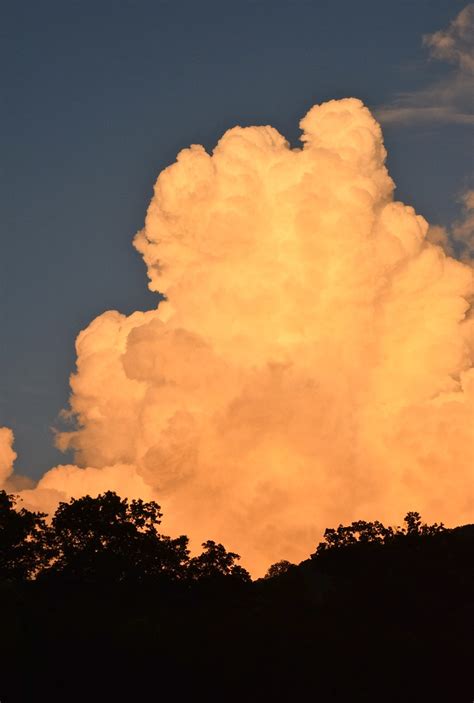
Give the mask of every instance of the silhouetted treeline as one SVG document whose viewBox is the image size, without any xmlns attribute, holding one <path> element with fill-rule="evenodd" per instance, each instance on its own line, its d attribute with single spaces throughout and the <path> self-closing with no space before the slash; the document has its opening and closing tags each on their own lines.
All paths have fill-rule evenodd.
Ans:
<svg viewBox="0 0 474 703">
<path fill-rule="evenodd" d="M 158 503 L 123 499 L 109 491 L 95 498 L 88 496 L 60 503 L 49 525 L 45 522 L 46 514 L 30 512 L 24 508 L 15 510 L 15 497 L 0 490 L 0 580 L 5 582 L 31 579 L 85 584 L 156 581 L 168 582 L 228 578 L 250 582 L 250 574 L 236 562 L 241 557 L 210 540 L 202 545 L 203 553 L 190 559 L 187 536 L 183 535 L 173 539 L 158 532 L 162 514 Z"/>
<path fill-rule="evenodd" d="M 326 530 L 323 541 L 308 559 L 297 566 L 284 560 L 271 565 L 265 578 L 252 582 L 247 571 L 237 563 L 240 557 L 212 541 L 205 542 L 201 555 L 190 557 L 187 536 L 172 538 L 160 533 L 161 509 L 155 502 L 126 501 L 110 491 L 96 498 L 87 497 L 60 504 L 52 520 L 16 506 L 14 497 L 0 491 L 0 703 L 39 701 L 186 701 L 196 700 L 215 701 L 473 701 L 474 695 L 472 656 L 474 641 L 474 525 L 448 529 L 441 524 L 425 525 L 416 512 L 407 513 L 403 527 L 387 527 L 379 522 L 359 521 Z"/>
</svg>

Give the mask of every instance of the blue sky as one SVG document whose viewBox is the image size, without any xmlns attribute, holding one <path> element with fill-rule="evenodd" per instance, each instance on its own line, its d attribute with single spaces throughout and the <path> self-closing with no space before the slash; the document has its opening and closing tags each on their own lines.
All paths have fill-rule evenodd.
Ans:
<svg viewBox="0 0 474 703">
<path fill-rule="evenodd" d="M 66 458 L 53 448 L 51 427 L 58 424 L 57 414 L 68 402 L 68 377 L 74 367 L 74 341 L 78 331 L 103 310 L 117 309 L 125 313 L 156 306 L 156 296 L 147 291 L 145 268 L 130 242 L 142 224 L 155 179 L 181 148 L 196 142 L 211 150 L 225 129 L 235 125 L 272 124 L 296 145 L 299 136 L 298 121 L 313 103 L 348 96 L 360 96 L 373 110 L 396 104 L 401 94 L 410 96 L 411 104 L 451 79 L 455 66 L 431 59 L 422 37 L 446 27 L 467 3 L 454 0 L 359 0 L 259 0 L 207 2 L 142 0 L 106 2 L 90 1 L 33 2 L 3 2 L 0 49 L 2 69 L 1 168 L 2 207 L 0 212 L 2 245 L 1 269 L 0 422 L 15 430 L 19 471 L 35 477 Z M 450 120 L 387 120 L 384 129 L 391 173 L 397 184 L 397 197 L 417 208 L 430 222 L 448 225 L 459 215 L 459 195 L 473 184 L 473 126 Z"/>
</svg>

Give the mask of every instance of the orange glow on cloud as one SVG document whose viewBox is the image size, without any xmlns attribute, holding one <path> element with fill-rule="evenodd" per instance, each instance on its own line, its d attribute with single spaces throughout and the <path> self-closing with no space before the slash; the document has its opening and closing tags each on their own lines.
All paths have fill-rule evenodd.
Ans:
<svg viewBox="0 0 474 703">
<path fill-rule="evenodd" d="M 13 433 L 8 427 L 0 427 L 0 487 L 4 485 L 13 470 L 13 464 L 17 456 L 13 449 Z"/>
<path fill-rule="evenodd" d="M 293 149 L 272 126 L 230 129 L 210 155 L 197 144 L 180 152 L 175 163 L 160 174 L 142 232 L 134 240 L 147 265 L 151 290 L 164 292 L 168 300 L 152 311 L 125 316 L 111 310 L 96 318 L 77 338 L 77 372 L 71 379 L 71 408 L 78 421 L 78 430 L 59 435 L 59 445 L 75 449 L 77 466 L 55 467 L 22 496 L 27 506 L 51 509 L 59 499 L 112 489 L 123 495 L 157 499 L 164 509 L 164 531 L 190 534 L 196 547 L 205 539 L 215 539 L 243 555 L 243 563 L 259 575 L 276 559 L 300 560 L 311 553 L 325 526 L 360 518 L 397 522 L 408 509 L 419 510 L 427 521 L 468 522 L 474 519 L 474 323 L 468 303 L 474 291 L 473 268 L 449 257 L 426 237 L 428 223 L 410 207 L 393 200 L 394 185 L 385 167 L 385 153 L 380 126 L 358 99 L 344 99 L 313 107 L 301 122 L 303 149 Z M 0 442 L 0 477 L 6 478 L 12 461 L 6 436 L 6 459 Z"/>
</svg>

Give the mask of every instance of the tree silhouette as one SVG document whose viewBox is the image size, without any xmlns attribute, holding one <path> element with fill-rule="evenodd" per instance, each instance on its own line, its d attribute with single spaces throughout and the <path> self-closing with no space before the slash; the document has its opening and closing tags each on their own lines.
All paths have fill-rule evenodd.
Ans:
<svg viewBox="0 0 474 703">
<path fill-rule="evenodd" d="M 280 560 L 269 567 L 266 573 L 264 578 L 268 579 L 276 577 L 288 572 L 292 568 L 296 565 L 286 560 Z"/>
<path fill-rule="evenodd" d="M 50 536 L 51 546 L 57 558 L 49 573 L 60 574 L 74 580 L 110 580 L 114 581 L 133 580 L 163 576 L 178 578 L 182 576 L 188 559 L 188 538 L 184 535 L 175 539 L 159 534 L 158 529 L 162 515 L 159 505 L 153 501 L 132 500 L 122 499 L 113 492 L 109 491 L 94 498 L 88 496 L 65 503 L 60 503 L 52 521 Z"/>
<path fill-rule="evenodd" d="M 0 495 L 0 580 L 18 580 L 31 578 L 38 570 L 46 565 L 49 557 L 49 552 L 46 541 L 46 528 L 44 520 L 45 514 L 32 512 L 24 508 L 16 509 L 17 502 L 15 497 L 1 490 Z"/>
<path fill-rule="evenodd" d="M 330 549 L 338 549 L 352 546 L 359 543 L 368 544 L 382 544 L 387 542 L 392 539 L 395 534 L 393 528 L 384 526 L 380 521 L 368 522 L 360 520 L 352 522 L 349 526 L 340 525 L 336 528 L 329 528 L 324 531 L 324 542 L 320 543 L 312 557 L 314 557 Z"/>
<path fill-rule="evenodd" d="M 191 578 L 196 580 L 207 579 L 214 579 L 224 577 L 232 577 L 235 579 L 243 581 L 250 581 L 250 574 L 241 566 L 235 563 L 241 557 L 237 554 L 232 552 L 228 552 L 222 544 L 209 540 L 202 544 L 204 551 L 198 556 L 194 557 L 189 561 L 188 572 Z"/>
<path fill-rule="evenodd" d="M 49 527 L 42 515 L 18 508 L 14 497 L 0 491 L 0 657 L 2 662 L 1 699 L 11 703 L 34 700 L 40 690 L 48 690 L 49 700 L 154 700 L 158 684 L 161 695 L 187 700 L 196 696 L 196 685 L 204 681 L 208 700 L 248 700 L 248 691 L 264 691 L 264 700 L 380 700 L 381 690 L 385 700 L 470 700 L 472 688 L 473 577 L 474 524 L 449 530 L 440 525 L 426 525 L 416 511 L 407 513 L 402 527 L 386 527 L 380 522 L 357 521 L 329 529 L 314 556 L 294 566 L 284 559 L 270 566 L 266 577 L 251 583 L 248 572 L 238 564 L 239 556 L 212 540 L 203 543 L 203 552 L 190 560 L 185 536 L 172 539 L 160 533 L 161 509 L 156 502 L 128 501 L 111 492 L 61 503 Z"/>
<path fill-rule="evenodd" d="M 340 549 L 362 544 L 370 545 L 379 544 L 385 544 L 408 537 L 415 538 L 426 536 L 432 536 L 445 530 L 444 525 L 436 523 L 429 525 L 421 522 L 421 515 L 417 512 L 408 512 L 404 519 L 405 527 L 385 527 L 380 521 L 368 522 L 362 520 L 352 522 L 348 527 L 341 524 L 336 528 L 327 528 L 324 533 L 324 542 L 320 543 L 310 558 L 314 558 L 329 550 Z"/>
<path fill-rule="evenodd" d="M 421 522 L 421 517 L 419 513 L 411 511 L 406 514 L 404 520 L 406 527 L 398 531 L 398 534 L 404 534 L 410 536 L 431 536 L 439 533 L 445 530 L 443 523 L 435 523 L 431 526 Z"/>
</svg>

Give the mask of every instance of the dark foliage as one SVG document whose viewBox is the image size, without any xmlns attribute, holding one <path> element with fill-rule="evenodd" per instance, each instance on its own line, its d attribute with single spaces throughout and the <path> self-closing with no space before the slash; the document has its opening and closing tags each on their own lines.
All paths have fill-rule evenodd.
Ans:
<svg viewBox="0 0 474 703">
<path fill-rule="evenodd" d="M 472 657 L 474 630 L 474 525 L 453 529 L 424 524 L 417 513 L 407 513 L 403 527 L 388 528 L 378 522 L 357 522 L 326 531 L 324 540 L 309 559 L 296 566 L 282 560 L 271 566 L 265 578 L 250 583 L 248 573 L 237 564 L 238 556 L 213 541 L 204 542 L 202 555 L 189 558 L 187 537 L 172 539 L 159 533 L 161 512 L 157 503 L 129 502 L 111 493 L 61 504 L 48 528 L 43 516 L 21 510 L 15 515 L 13 498 L 0 493 L 1 574 L 0 581 L 1 666 L 0 699 L 4 703 L 37 701 L 174 701 L 353 701 L 376 702 L 469 701 L 473 699 Z"/>
<path fill-rule="evenodd" d="M 52 520 L 52 525 L 49 531 L 49 541 L 56 558 L 45 575 L 50 577 L 59 575 L 71 581 L 92 582 L 102 581 L 117 582 L 128 580 L 135 582 L 156 577 L 181 578 L 189 557 L 188 539 L 185 535 L 172 539 L 157 532 L 162 516 L 158 503 L 123 499 L 111 491 L 94 498 L 88 496 L 60 504 Z"/>
<path fill-rule="evenodd" d="M 296 566 L 287 560 L 280 560 L 270 566 L 265 575 L 265 579 L 274 578 L 283 574 L 287 573 L 290 569 Z"/>
<path fill-rule="evenodd" d="M 250 581 L 250 574 L 241 566 L 235 563 L 241 557 L 237 554 L 232 552 L 227 552 L 225 548 L 222 544 L 216 544 L 214 541 L 210 540 L 202 544 L 204 550 L 200 555 L 190 559 L 188 567 L 188 573 L 191 578 L 196 580 L 205 579 L 219 579 L 225 577 L 231 577 L 246 582 Z"/>
<path fill-rule="evenodd" d="M 443 523 L 428 525 L 421 522 L 421 516 L 416 512 L 408 512 L 404 520 L 406 526 L 396 528 L 386 527 L 378 521 L 371 522 L 361 521 L 356 521 L 347 526 L 340 525 L 335 529 L 326 529 L 324 535 L 324 542 L 320 543 L 311 558 L 319 556 L 328 550 L 352 547 L 356 545 L 376 545 L 387 544 L 407 537 L 416 538 L 431 536 L 444 531 Z"/>
<path fill-rule="evenodd" d="M 4 491 L 0 491 L 0 581 L 14 581 L 26 579 L 32 577 L 47 564 L 49 555 L 44 518 L 45 514 L 31 512 L 23 508 L 15 509 L 16 502 L 14 496 L 8 494 Z"/>
</svg>

